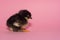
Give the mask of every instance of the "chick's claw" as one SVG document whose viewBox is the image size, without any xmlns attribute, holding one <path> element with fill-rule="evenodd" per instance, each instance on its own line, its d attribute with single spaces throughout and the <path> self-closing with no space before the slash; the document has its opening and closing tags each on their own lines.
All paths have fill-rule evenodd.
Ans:
<svg viewBox="0 0 60 40">
<path fill-rule="evenodd" d="M 23 30 L 23 32 L 31 32 L 28 30 Z"/>
</svg>

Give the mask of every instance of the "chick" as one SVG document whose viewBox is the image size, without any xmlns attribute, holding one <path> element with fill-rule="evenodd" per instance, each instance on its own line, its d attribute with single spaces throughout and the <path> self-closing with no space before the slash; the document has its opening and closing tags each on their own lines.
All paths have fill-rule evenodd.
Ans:
<svg viewBox="0 0 60 40">
<path fill-rule="evenodd" d="M 23 32 L 26 31 L 27 32 L 26 28 L 25 28 L 28 23 L 28 19 L 32 19 L 31 14 L 28 10 L 20 10 L 19 12 L 13 15 L 8 19 L 6 23 L 9 29 L 10 30 L 14 32 L 23 31 Z"/>
</svg>

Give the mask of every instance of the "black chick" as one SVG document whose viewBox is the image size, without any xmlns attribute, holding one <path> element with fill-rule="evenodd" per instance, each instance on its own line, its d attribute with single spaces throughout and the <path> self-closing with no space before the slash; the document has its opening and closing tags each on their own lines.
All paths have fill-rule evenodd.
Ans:
<svg viewBox="0 0 60 40">
<path fill-rule="evenodd" d="M 22 31 L 22 26 L 26 25 L 28 23 L 28 19 L 32 19 L 31 14 L 28 10 L 20 10 L 20 11 L 9 18 L 6 23 L 8 27 L 8 28 L 12 28 L 12 32 L 13 31 L 15 32 Z"/>
</svg>

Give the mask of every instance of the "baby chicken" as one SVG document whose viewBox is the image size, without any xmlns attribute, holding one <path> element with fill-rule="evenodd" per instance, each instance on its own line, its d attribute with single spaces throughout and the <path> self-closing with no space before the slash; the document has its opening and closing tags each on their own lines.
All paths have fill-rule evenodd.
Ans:
<svg viewBox="0 0 60 40">
<path fill-rule="evenodd" d="M 32 19 L 32 17 L 30 16 L 32 16 L 30 12 L 27 10 L 20 10 L 19 12 L 13 15 L 8 19 L 6 23 L 10 31 L 17 32 L 21 31 L 24 32 L 28 32 L 28 30 L 26 30 L 26 26 L 28 25 L 28 19 Z"/>
</svg>

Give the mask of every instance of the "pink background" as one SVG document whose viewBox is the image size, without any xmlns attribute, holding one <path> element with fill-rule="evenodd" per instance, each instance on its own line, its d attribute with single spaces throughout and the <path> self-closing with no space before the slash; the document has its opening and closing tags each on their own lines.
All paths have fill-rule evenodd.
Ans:
<svg viewBox="0 0 60 40">
<path fill-rule="evenodd" d="M 60 40 L 60 0 L 0 0 L 0 40 Z M 32 24 L 30 28 L 28 29 L 32 31 L 27 33 L 21 32 L 17 32 L 19 33 L 14 32 L 10 32 L 5 28 L 7 27 L 6 24 L 6 20 L 12 15 L 16 13 L 20 10 L 22 9 L 28 9 L 32 14 L 33 19 L 29 21 L 32 23 Z"/>
</svg>

